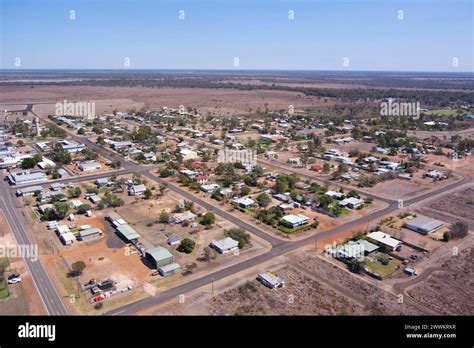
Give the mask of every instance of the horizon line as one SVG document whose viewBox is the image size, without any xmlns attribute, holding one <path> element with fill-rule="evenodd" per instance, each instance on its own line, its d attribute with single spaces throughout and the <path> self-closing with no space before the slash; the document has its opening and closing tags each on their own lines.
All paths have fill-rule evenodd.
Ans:
<svg viewBox="0 0 474 348">
<path fill-rule="evenodd" d="M 239 69 L 241 68 L 227 69 L 213 68 L 209 69 L 197 68 L 126 68 L 128 69 L 120 68 L 30 68 L 26 69 L 10 68 L 5 69 L 0 69 L 0 72 L 18 72 L 41 71 L 112 71 L 116 72 L 145 71 L 177 71 L 181 72 L 186 71 L 203 71 L 216 72 L 220 71 L 231 72 L 269 72 L 345 72 L 354 73 L 358 72 L 369 73 L 435 73 L 464 74 L 474 74 L 474 71 L 444 71 L 422 70 L 370 70 L 328 69 Z"/>
</svg>

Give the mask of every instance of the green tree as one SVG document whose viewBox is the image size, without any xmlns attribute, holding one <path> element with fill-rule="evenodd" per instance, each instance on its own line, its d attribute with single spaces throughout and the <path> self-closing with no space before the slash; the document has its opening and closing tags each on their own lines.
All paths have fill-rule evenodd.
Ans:
<svg viewBox="0 0 474 348">
<path fill-rule="evenodd" d="M 88 204 L 83 204 L 79 206 L 76 211 L 77 211 L 78 214 L 84 214 L 89 210 L 91 210 L 91 206 Z"/>
<path fill-rule="evenodd" d="M 144 196 L 146 200 L 147 198 L 147 200 L 151 198 L 153 194 L 152 195 L 152 191 L 148 188 L 147 187 L 145 191 L 144 192 Z"/>
<path fill-rule="evenodd" d="M 38 163 L 34 158 L 30 157 L 28 158 L 26 158 L 22 159 L 21 165 L 22 169 L 29 169 L 34 168 L 37 164 Z"/>
<path fill-rule="evenodd" d="M 188 254 L 192 253 L 195 247 L 195 241 L 194 241 L 190 239 L 187 238 L 183 239 L 177 249 L 179 252 L 183 252 L 187 254 Z"/>
<path fill-rule="evenodd" d="M 94 160 L 98 158 L 99 157 L 98 153 L 94 150 L 86 147 L 81 152 L 84 156 L 86 160 Z"/>
<path fill-rule="evenodd" d="M 271 197 L 266 193 L 260 193 L 256 198 L 256 200 L 260 206 L 267 207 L 271 202 Z"/>
<path fill-rule="evenodd" d="M 468 234 L 469 230 L 468 226 L 466 222 L 458 221 L 452 225 L 449 231 L 451 235 L 454 239 L 458 239 L 466 237 Z"/>
<path fill-rule="evenodd" d="M 206 212 L 202 217 L 200 221 L 200 224 L 207 226 L 210 226 L 214 224 L 215 220 L 215 214 L 211 212 Z"/>
<path fill-rule="evenodd" d="M 239 242 L 239 247 L 240 249 L 244 247 L 250 240 L 251 237 L 250 234 L 246 233 L 244 229 L 240 228 L 231 228 L 233 229 L 225 230 L 225 233 L 224 231 L 225 236 L 229 237 Z"/>
<path fill-rule="evenodd" d="M 159 222 L 162 223 L 169 223 L 170 219 L 170 214 L 164 210 L 162 210 L 159 216 Z"/>
<path fill-rule="evenodd" d="M 217 252 L 214 249 L 209 247 L 205 247 L 203 250 L 203 257 L 205 261 L 210 261 L 216 259 L 218 255 L 217 256 Z"/>
<path fill-rule="evenodd" d="M 249 194 L 250 194 L 251 190 L 250 187 L 246 186 L 243 186 L 240 190 L 240 196 L 245 196 Z"/>
<path fill-rule="evenodd" d="M 84 270 L 86 267 L 86 266 L 85 262 L 81 261 L 75 261 L 71 266 L 71 267 L 74 273 L 75 272 L 79 275 L 81 275 Z"/>
<path fill-rule="evenodd" d="M 53 153 L 53 160 L 56 162 L 67 165 L 68 164 L 70 164 L 72 160 L 72 158 L 69 152 L 65 150 L 58 148 L 56 148 Z"/>
<path fill-rule="evenodd" d="M 69 209 L 69 205 L 66 203 L 61 202 L 58 202 L 54 203 L 54 210 L 59 220 L 62 219 L 64 219 Z"/>
</svg>

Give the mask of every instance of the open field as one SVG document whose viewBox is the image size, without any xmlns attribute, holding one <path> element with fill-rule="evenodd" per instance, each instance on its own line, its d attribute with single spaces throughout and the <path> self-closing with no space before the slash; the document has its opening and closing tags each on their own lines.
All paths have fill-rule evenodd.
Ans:
<svg viewBox="0 0 474 348">
<path fill-rule="evenodd" d="M 435 214 L 439 214 L 448 221 L 455 222 L 456 218 L 461 219 L 469 224 L 471 229 L 474 228 L 473 215 L 474 217 L 474 187 L 470 187 L 461 191 L 457 191 L 443 197 L 431 203 L 428 208 L 435 211 Z"/>
<path fill-rule="evenodd" d="M 254 111 L 258 108 L 265 109 L 265 104 L 272 109 L 282 109 L 287 110 L 289 105 L 294 105 L 300 108 L 331 104 L 331 102 L 326 103 L 322 100 L 304 99 L 298 97 L 301 93 L 296 92 L 260 90 L 244 91 L 229 89 L 169 88 L 119 87 L 67 86 L 37 86 L 33 88 L 17 86 L 0 86 L 1 102 L 21 104 L 21 102 L 30 103 L 42 103 L 47 102 L 52 104 L 37 105 L 34 110 L 41 115 L 46 115 L 54 113 L 56 102 L 71 101 L 92 101 L 96 103 L 96 113 L 111 113 L 116 109 L 124 112 L 133 107 L 139 108 L 145 104 L 152 108 L 160 108 L 164 106 L 175 107 L 182 105 L 196 107 L 202 115 L 218 113 L 222 115 L 237 115 L 248 114 L 249 107 Z"/>
<path fill-rule="evenodd" d="M 463 250 L 456 256 L 450 257 L 437 268 L 425 270 L 429 273 L 426 280 L 420 282 L 407 290 L 408 294 L 421 304 L 435 309 L 440 313 L 446 315 L 474 315 L 474 304 L 471 299 L 474 295 L 474 249 L 471 247 Z"/>
</svg>

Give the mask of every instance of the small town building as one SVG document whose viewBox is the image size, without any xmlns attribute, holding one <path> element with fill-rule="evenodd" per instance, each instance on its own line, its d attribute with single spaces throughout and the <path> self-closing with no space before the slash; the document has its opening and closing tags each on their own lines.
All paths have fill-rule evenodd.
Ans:
<svg viewBox="0 0 474 348">
<path fill-rule="evenodd" d="M 131 185 L 131 186 L 129 190 L 129 194 L 133 196 L 142 195 L 146 190 L 146 188 L 144 184 L 139 184 L 141 185 Z"/>
<path fill-rule="evenodd" d="M 215 184 L 205 184 L 207 185 L 203 185 L 200 187 L 201 191 L 202 191 L 206 193 L 210 193 L 214 192 L 218 187 L 219 189 L 219 185 Z"/>
<path fill-rule="evenodd" d="M 266 272 L 258 274 L 257 279 L 264 285 L 272 289 L 276 289 L 284 286 L 285 282 L 274 274 L 270 272 Z"/>
<path fill-rule="evenodd" d="M 240 197 L 242 198 L 237 198 L 232 201 L 237 205 L 237 206 L 241 208 L 246 209 L 253 207 L 255 205 L 255 201 L 253 199 L 246 197 Z"/>
<path fill-rule="evenodd" d="M 94 227 L 92 228 L 86 229 L 78 232 L 78 239 L 82 241 L 88 241 L 96 239 L 102 236 L 102 231 L 99 229 Z"/>
<path fill-rule="evenodd" d="M 197 216 L 197 215 L 190 211 L 186 211 L 182 213 L 177 213 L 172 216 L 172 218 L 177 224 L 181 223 L 185 221 L 193 221 Z"/>
<path fill-rule="evenodd" d="M 22 188 L 17 190 L 16 193 L 17 196 L 28 196 L 33 195 L 37 192 L 41 192 L 43 189 L 43 187 L 41 186 L 29 186 L 31 187 Z"/>
<path fill-rule="evenodd" d="M 354 197 L 348 197 L 350 198 L 346 198 L 339 202 L 339 205 L 347 207 L 351 209 L 356 209 L 361 207 L 364 205 L 364 201 L 365 200 Z"/>
<path fill-rule="evenodd" d="M 94 161 L 90 161 L 92 162 L 86 162 L 82 163 L 79 165 L 79 169 L 82 171 L 86 171 L 86 172 L 99 170 L 101 167 L 101 166 L 98 162 Z"/>
<path fill-rule="evenodd" d="M 174 260 L 173 256 L 168 249 L 167 249 L 163 247 L 159 246 L 154 248 L 153 248 L 146 251 L 146 255 L 151 261 L 154 267 L 157 269 L 164 266 L 171 264 L 175 261 Z"/>
<path fill-rule="evenodd" d="M 177 263 L 173 263 L 166 265 L 159 268 L 158 269 L 159 274 L 164 277 L 169 276 L 178 273 L 181 271 L 181 268 L 179 264 Z"/>
<path fill-rule="evenodd" d="M 306 216 L 302 214 L 288 214 L 283 217 L 280 221 L 285 225 L 291 228 L 294 228 L 308 224 L 309 220 L 310 219 Z"/>
<path fill-rule="evenodd" d="M 230 252 L 239 248 L 239 242 L 235 240 L 230 237 L 226 237 L 226 238 L 216 241 L 211 241 L 211 246 L 221 254 Z"/>
<path fill-rule="evenodd" d="M 116 226 L 116 230 L 123 238 L 129 242 L 136 240 L 140 238 L 140 236 L 130 225 L 126 224 L 123 224 Z"/>
<path fill-rule="evenodd" d="M 393 238 L 389 235 L 380 231 L 376 231 L 367 235 L 367 238 L 375 242 L 385 246 L 391 251 L 393 251 L 397 250 L 401 247 L 402 243 L 401 241 Z"/>
<path fill-rule="evenodd" d="M 18 173 L 10 173 L 7 177 L 7 178 L 11 184 L 15 185 L 19 185 L 28 184 L 47 181 L 48 179 L 46 174 L 42 172 L 22 172 Z"/>
<path fill-rule="evenodd" d="M 180 236 L 176 235 L 173 235 L 169 237 L 167 241 L 167 244 L 171 246 L 175 245 L 180 244 L 180 243 L 182 239 Z"/>
<path fill-rule="evenodd" d="M 405 223 L 405 227 L 416 232 L 423 234 L 429 234 L 434 232 L 440 229 L 444 226 L 444 222 L 424 216 L 419 216 Z"/>
</svg>

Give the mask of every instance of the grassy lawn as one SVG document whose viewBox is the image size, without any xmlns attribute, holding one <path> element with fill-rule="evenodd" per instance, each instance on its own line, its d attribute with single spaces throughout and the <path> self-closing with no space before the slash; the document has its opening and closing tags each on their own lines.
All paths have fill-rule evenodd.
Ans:
<svg viewBox="0 0 474 348">
<path fill-rule="evenodd" d="M 9 296 L 9 292 L 7 282 L 6 280 L 2 280 L 4 281 L 0 281 L 0 299 L 3 299 L 8 297 Z"/>
<path fill-rule="evenodd" d="M 462 115 L 465 113 L 458 114 L 456 110 L 438 109 L 439 110 L 434 110 L 427 112 L 427 114 L 432 115 L 447 116 L 451 116 Z"/>
<path fill-rule="evenodd" d="M 308 224 L 296 227 L 297 228 L 290 228 L 285 226 L 281 224 L 277 224 L 275 227 L 279 230 L 285 233 L 291 234 L 292 233 L 311 227 L 311 223 L 308 223 Z"/>
<path fill-rule="evenodd" d="M 384 265 L 380 262 L 376 260 L 380 258 L 383 259 L 389 259 L 389 255 L 379 252 L 365 259 L 366 263 L 366 267 L 373 273 L 377 273 L 383 277 L 387 276 L 392 273 L 396 270 L 398 265 L 401 265 L 401 261 L 394 259 L 390 260 L 388 265 Z"/>
</svg>

